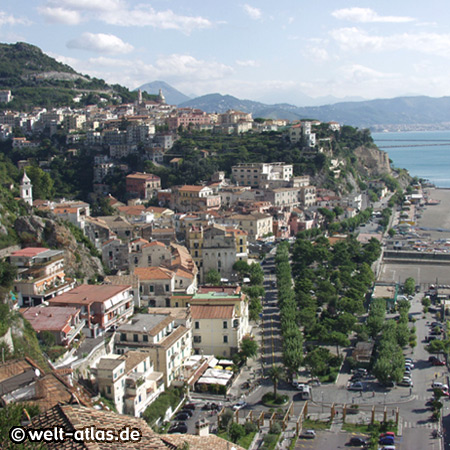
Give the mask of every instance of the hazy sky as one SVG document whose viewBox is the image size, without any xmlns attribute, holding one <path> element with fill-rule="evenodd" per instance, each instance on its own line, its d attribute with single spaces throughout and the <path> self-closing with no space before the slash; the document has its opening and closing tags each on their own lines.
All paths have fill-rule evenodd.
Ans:
<svg viewBox="0 0 450 450">
<path fill-rule="evenodd" d="M 163 80 L 187 95 L 197 96 L 216 92 L 269 103 L 286 102 L 300 105 L 307 104 L 303 97 L 340 97 L 387 98 L 405 95 L 426 95 L 437 97 L 450 94 L 450 27 L 448 2 L 441 0 L 418 1 L 394 0 L 363 1 L 299 0 L 258 1 L 212 0 L 0 0 L 0 41 L 6 43 L 25 42 L 36 45 L 49 55 L 70 65 L 79 72 L 104 79 L 110 83 L 119 83 L 133 89 L 147 82 Z"/>
</svg>

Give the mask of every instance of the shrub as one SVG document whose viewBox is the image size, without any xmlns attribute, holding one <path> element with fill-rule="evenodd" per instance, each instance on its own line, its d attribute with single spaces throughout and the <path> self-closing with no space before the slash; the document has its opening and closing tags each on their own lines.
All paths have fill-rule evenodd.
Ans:
<svg viewBox="0 0 450 450">
<path fill-rule="evenodd" d="M 277 434 L 281 433 L 282 429 L 280 424 L 278 422 L 274 422 L 270 428 L 269 433 L 272 434 Z"/>
<path fill-rule="evenodd" d="M 244 426 L 246 434 L 249 434 L 257 431 L 258 428 L 256 424 L 252 422 L 246 422 Z"/>
<path fill-rule="evenodd" d="M 234 442 L 235 443 L 244 436 L 245 436 L 246 432 L 244 426 L 234 422 L 230 425 L 228 433 L 233 443 Z"/>
</svg>

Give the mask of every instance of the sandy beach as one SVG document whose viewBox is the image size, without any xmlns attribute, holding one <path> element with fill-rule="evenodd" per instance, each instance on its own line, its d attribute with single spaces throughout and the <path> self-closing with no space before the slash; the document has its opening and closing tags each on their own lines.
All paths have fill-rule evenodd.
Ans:
<svg viewBox="0 0 450 450">
<path fill-rule="evenodd" d="M 416 230 L 418 236 L 418 240 L 434 241 L 439 240 L 450 239 L 450 189 L 444 189 L 428 188 L 426 190 L 428 198 L 441 201 L 435 205 L 425 205 L 418 214 L 422 215 L 417 219 L 417 227 L 431 228 L 431 230 Z M 412 264 L 397 263 L 389 262 L 390 263 L 383 262 L 380 269 L 379 281 L 403 283 L 408 277 L 414 278 L 417 284 L 421 284 L 424 289 L 431 284 L 450 284 L 450 265 Z"/>
</svg>

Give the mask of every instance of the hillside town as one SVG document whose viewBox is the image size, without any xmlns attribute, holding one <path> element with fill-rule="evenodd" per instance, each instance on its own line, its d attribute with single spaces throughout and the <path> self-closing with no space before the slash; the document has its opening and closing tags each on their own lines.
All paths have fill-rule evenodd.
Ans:
<svg viewBox="0 0 450 450">
<path fill-rule="evenodd" d="M 58 132 L 64 133 L 67 160 L 87 149 L 94 157 L 92 186 L 95 194 L 104 200 L 110 215 L 93 215 L 90 202 L 75 198 L 36 198 L 28 169 L 35 165 L 47 173 L 53 157 L 18 159 L 17 168 L 23 171 L 18 189 L 20 200 L 32 215 L 57 221 L 75 229 L 93 256 L 100 258 L 102 269 L 94 278 L 68 267 L 67 250 L 43 244 L 13 245 L 1 250 L 3 258 L 17 270 L 10 294 L 11 310 L 20 312 L 44 346 L 47 368 L 29 357 L 5 359 L 0 367 L 0 400 L 2 404 L 38 404 L 40 413 L 30 423 L 43 427 L 82 422 L 85 426 L 105 421 L 119 428 L 128 423 L 142 430 L 140 448 L 165 449 L 206 448 L 229 449 L 229 443 L 216 434 L 229 409 L 231 422 L 254 425 L 251 448 L 263 448 L 264 433 L 274 434 L 275 410 L 262 412 L 247 408 L 245 422 L 238 412 L 248 407 L 245 399 L 268 377 L 277 384 L 274 354 L 281 351 L 273 336 L 284 328 L 270 321 L 271 349 L 265 357 L 268 336 L 265 332 L 268 308 L 282 308 L 275 300 L 282 281 L 277 267 L 281 247 L 294 243 L 299 235 L 324 229 L 331 245 L 347 242 L 348 233 L 336 224 L 351 220 L 359 227 L 361 214 L 367 214 L 353 244 L 365 250 L 375 241 L 382 241 L 395 218 L 381 215 L 396 191 L 381 175 L 390 174 L 389 159 L 382 151 L 365 159 L 369 176 L 363 189 L 330 190 L 312 176 L 295 174 L 294 165 L 286 162 L 234 162 L 229 173 L 217 170 L 210 179 L 197 179 L 195 184 L 165 186 L 158 174 L 132 170 L 124 160 L 134 154 L 158 167 L 177 168 L 183 161 L 169 152 L 184 130 L 223 135 L 281 132 L 288 143 L 298 145 L 307 159 L 326 154 L 327 176 L 338 179 L 346 164 L 345 158 L 333 155 L 331 139 L 341 128 L 337 122 L 322 124 L 317 121 L 254 120 L 251 114 L 235 111 L 217 114 L 168 105 L 161 90 L 156 101 L 144 101 L 140 91 L 136 103 L 101 107 L 36 109 L 31 113 L 0 111 L 0 140 L 11 141 L 12 150 L 35 149 Z M 308 400 L 315 377 L 305 375 L 306 365 L 290 365 L 283 360 L 295 391 L 301 391 L 301 402 Z M 121 198 L 111 195 L 108 175 L 121 172 L 125 181 Z M 409 205 L 424 203 L 422 187 L 418 184 L 408 196 Z M 8 332 L 0 341 L 14 353 L 14 341 Z M 308 415 L 303 408 L 295 430 L 307 434 L 301 423 Z M 377 272 L 378 254 L 364 262 Z M 398 220 L 408 229 L 415 218 L 406 215 Z M 356 271 L 361 279 L 365 267 L 359 266 L 349 273 L 352 281 Z M 291 402 L 282 424 L 286 427 L 294 407 Z M 322 303 L 316 303 L 313 319 L 323 313 Z M 332 137 L 320 138 L 315 134 L 319 126 Z M 12 93 L 2 90 L 0 101 L 9 102 Z M 377 289 L 396 290 L 399 286 L 382 284 Z M 321 286 L 316 293 L 309 287 L 307 295 L 319 297 Z M 195 424 L 186 425 L 197 407 Z M 210 158 L 210 152 L 201 149 L 202 158 Z M 349 307 L 344 314 L 362 313 Z M 361 352 L 373 351 L 373 343 Z M 359 361 L 370 361 L 366 353 Z M 232 449 L 243 449 L 234 442 Z"/>
</svg>

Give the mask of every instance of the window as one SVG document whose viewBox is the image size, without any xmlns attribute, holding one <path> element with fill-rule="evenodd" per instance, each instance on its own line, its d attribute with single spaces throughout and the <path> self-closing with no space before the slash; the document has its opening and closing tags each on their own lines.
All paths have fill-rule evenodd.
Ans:
<svg viewBox="0 0 450 450">
<path fill-rule="evenodd" d="M 194 336 L 194 343 L 201 343 L 201 336 Z"/>
<path fill-rule="evenodd" d="M 168 292 L 169 292 L 169 286 L 167 283 L 165 286 L 165 291 Z"/>
<path fill-rule="evenodd" d="M 121 341 L 126 341 L 127 339 L 126 333 L 121 333 L 120 338 Z"/>
<path fill-rule="evenodd" d="M 225 335 L 223 337 L 223 343 L 228 343 L 228 337 L 229 336 Z"/>
<path fill-rule="evenodd" d="M 200 327 L 200 325 L 198 321 L 196 321 L 195 324 L 195 329 L 199 329 Z"/>
<path fill-rule="evenodd" d="M 228 328 L 228 322 L 227 321 L 223 321 L 223 328 L 226 329 Z"/>
<path fill-rule="evenodd" d="M 152 258 L 150 254 L 148 257 L 148 265 L 151 265 L 152 262 Z"/>
<path fill-rule="evenodd" d="M 233 322 L 233 327 L 236 328 L 239 326 L 239 321 L 238 319 L 234 319 Z"/>
<path fill-rule="evenodd" d="M 133 335 L 133 340 L 134 342 L 138 342 L 138 335 L 136 334 Z"/>
<path fill-rule="evenodd" d="M 148 342 L 148 335 L 143 335 L 143 342 Z M 144 368 L 145 370 L 145 367 Z"/>
<path fill-rule="evenodd" d="M 149 292 L 153 293 L 154 291 L 154 285 L 149 285 Z"/>
</svg>

